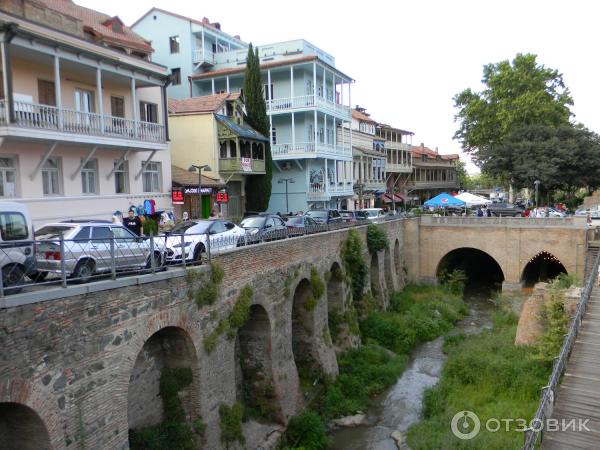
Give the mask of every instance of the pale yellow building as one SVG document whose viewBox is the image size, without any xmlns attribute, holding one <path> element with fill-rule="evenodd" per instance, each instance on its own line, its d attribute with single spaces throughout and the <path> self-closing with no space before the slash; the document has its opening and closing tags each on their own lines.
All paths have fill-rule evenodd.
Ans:
<svg viewBox="0 0 600 450">
<path fill-rule="evenodd" d="M 246 178 L 250 175 L 265 175 L 265 147 L 268 139 L 243 122 L 244 104 L 238 93 L 224 93 L 220 94 L 177 100 L 169 99 L 170 154 L 173 166 L 173 187 L 183 190 L 184 198 L 183 210 L 187 211 L 193 217 L 198 216 L 198 182 L 191 186 L 189 177 L 179 176 L 181 169 L 187 170 L 192 165 L 207 166 L 201 173 L 209 178 L 208 183 L 202 182 L 202 216 L 207 217 L 212 209 L 220 212 L 227 217 L 241 217 L 244 212 L 245 199 L 244 194 Z M 217 203 L 217 193 L 222 185 L 228 196 L 228 203 Z"/>
</svg>

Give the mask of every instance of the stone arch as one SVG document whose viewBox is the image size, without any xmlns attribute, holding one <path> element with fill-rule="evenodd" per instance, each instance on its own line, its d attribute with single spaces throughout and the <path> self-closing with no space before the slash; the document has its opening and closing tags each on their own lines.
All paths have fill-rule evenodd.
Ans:
<svg viewBox="0 0 600 450">
<path fill-rule="evenodd" d="M 0 442 L 3 450 L 51 450 L 52 446 L 49 433 L 43 420 L 33 409 L 20 403 L 12 402 L 2 402 L 0 405 Z"/>
<path fill-rule="evenodd" d="M 127 401 L 127 408 L 128 426 L 130 430 L 136 430 L 144 427 L 158 424 L 164 419 L 162 401 L 159 395 L 159 387 L 161 371 L 165 368 L 188 367 L 192 369 L 193 379 L 191 384 L 178 393 L 181 400 L 188 419 L 193 420 L 199 417 L 199 369 L 196 350 L 193 340 L 185 329 L 175 326 L 166 326 L 153 333 L 144 343 L 136 358 L 130 377 Z"/>
<path fill-rule="evenodd" d="M 398 281 L 398 288 L 401 288 L 401 283 L 403 272 L 402 262 L 400 252 L 400 244 L 398 239 L 396 239 L 394 245 L 393 260 L 395 269 L 396 277 Z"/>
<path fill-rule="evenodd" d="M 441 258 L 436 269 L 436 276 L 439 281 L 446 273 L 455 270 L 462 270 L 465 274 L 467 278 L 467 288 L 477 286 L 477 288 L 486 287 L 495 290 L 500 290 L 505 277 L 504 272 L 498 262 L 488 253 L 476 248 L 468 247 L 461 247 L 450 251 Z"/>
<path fill-rule="evenodd" d="M 529 260 L 523 269 L 521 280 L 523 287 L 533 287 L 535 283 L 542 281 L 548 281 L 553 279 L 562 273 L 568 273 L 563 263 L 559 259 L 549 252 L 545 251 L 540 251 Z"/>
<path fill-rule="evenodd" d="M 245 405 L 256 412 L 262 417 L 266 419 L 279 422 L 283 421 L 280 405 L 274 389 L 274 382 L 272 362 L 271 332 L 271 322 L 268 314 L 264 307 L 258 304 L 254 304 L 250 308 L 248 319 L 238 333 L 235 350 L 237 365 L 236 381 L 238 393 L 238 398 L 242 399 Z"/>
<path fill-rule="evenodd" d="M 294 292 L 292 311 L 292 350 L 299 377 L 303 379 L 308 379 L 319 370 L 319 358 L 316 351 L 314 320 L 314 311 L 316 304 L 316 300 L 313 295 L 311 283 L 308 279 L 303 278 L 298 284 Z"/>
<path fill-rule="evenodd" d="M 392 268 L 392 263 L 391 252 L 388 244 L 385 249 L 384 254 L 384 274 L 386 286 L 389 292 L 395 290 L 394 282 L 394 278 Z"/>
<path fill-rule="evenodd" d="M 379 262 L 378 254 L 376 252 L 371 255 L 370 278 L 371 292 L 374 297 L 381 300 L 382 296 L 380 279 Z"/>
</svg>

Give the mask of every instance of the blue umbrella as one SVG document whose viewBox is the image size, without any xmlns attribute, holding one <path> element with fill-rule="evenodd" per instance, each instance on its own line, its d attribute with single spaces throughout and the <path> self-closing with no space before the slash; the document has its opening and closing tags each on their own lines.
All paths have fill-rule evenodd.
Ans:
<svg viewBox="0 0 600 450">
<path fill-rule="evenodd" d="M 435 197 L 426 201 L 424 206 L 437 207 L 447 207 L 451 206 L 462 207 L 466 205 L 465 202 L 452 196 L 447 193 L 442 193 Z"/>
</svg>

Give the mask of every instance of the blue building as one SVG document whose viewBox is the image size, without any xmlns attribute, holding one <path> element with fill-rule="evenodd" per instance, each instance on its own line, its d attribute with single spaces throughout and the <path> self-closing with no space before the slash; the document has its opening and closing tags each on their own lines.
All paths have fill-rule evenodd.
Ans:
<svg viewBox="0 0 600 450">
<path fill-rule="evenodd" d="M 354 194 L 353 174 L 352 133 L 340 132 L 351 127 L 351 78 L 336 68 L 334 57 L 304 40 L 292 40 L 258 47 L 266 104 L 271 126 L 270 137 L 273 160 L 273 188 L 268 211 L 285 211 L 287 202 L 291 210 L 304 210 L 314 207 L 347 208 Z M 169 88 L 168 95 L 177 99 L 228 92 L 238 92 L 242 90 L 248 45 L 237 37 L 224 33 L 218 23 L 212 23 L 207 19 L 198 21 L 159 9 L 153 8 L 136 22 L 132 27 L 136 32 L 150 40 L 155 50 L 153 60 L 170 68 L 175 84 Z"/>
</svg>

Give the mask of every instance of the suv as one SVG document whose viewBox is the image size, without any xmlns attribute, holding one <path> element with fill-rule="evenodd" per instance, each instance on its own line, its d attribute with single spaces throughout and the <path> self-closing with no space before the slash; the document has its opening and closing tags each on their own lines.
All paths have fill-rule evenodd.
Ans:
<svg viewBox="0 0 600 450">
<path fill-rule="evenodd" d="M 367 214 L 365 211 L 357 210 L 342 210 L 338 212 L 341 216 L 343 221 L 346 222 L 356 222 L 363 221 L 367 220 Z"/>
<path fill-rule="evenodd" d="M 499 217 L 520 217 L 524 214 L 524 209 L 518 206 L 507 203 L 493 203 L 487 206 L 487 208 L 490 212 L 492 216 Z"/>
<path fill-rule="evenodd" d="M 240 240 L 239 245 L 262 242 L 286 238 L 288 237 L 288 233 L 287 226 L 283 219 L 278 215 L 272 214 L 262 214 L 258 215 L 245 217 L 239 225 L 246 230 L 246 236 L 244 242 Z"/>
<path fill-rule="evenodd" d="M 24 283 L 24 275 L 31 277 L 36 274 L 34 252 L 33 247 L 32 224 L 28 210 L 25 205 L 15 202 L 0 202 L 0 269 L 2 273 L 2 282 L 6 293 L 16 293 Z"/>
<path fill-rule="evenodd" d="M 343 221 L 342 217 L 337 209 L 315 209 L 313 210 L 308 210 L 305 214 L 313 219 L 320 224 L 341 224 Z"/>
<path fill-rule="evenodd" d="M 367 216 L 367 219 L 373 221 L 383 219 L 385 215 L 383 209 L 381 208 L 366 208 L 360 211 L 364 212 Z"/>
<path fill-rule="evenodd" d="M 137 236 L 125 227 L 119 224 L 92 221 L 88 222 L 50 223 L 36 231 L 36 243 L 37 279 L 42 280 L 50 273 L 61 273 L 61 260 L 63 260 L 66 274 L 83 282 L 89 281 L 95 274 L 111 272 L 113 256 L 116 270 L 137 270 L 152 267 L 154 257 L 154 267 L 161 267 L 164 262 L 164 246 L 160 239 L 155 239 L 155 248 L 152 254 L 150 240 Z M 61 252 L 60 241 L 61 233 L 63 237 L 64 252 Z"/>
</svg>

